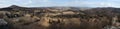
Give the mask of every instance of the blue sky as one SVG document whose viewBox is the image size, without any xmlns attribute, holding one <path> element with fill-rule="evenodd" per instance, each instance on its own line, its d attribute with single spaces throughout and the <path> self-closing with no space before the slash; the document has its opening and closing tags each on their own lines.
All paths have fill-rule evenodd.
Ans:
<svg viewBox="0 0 120 29">
<path fill-rule="evenodd" d="M 120 0 L 0 0 L 0 7 L 7 7 L 11 5 L 15 5 L 27 7 L 45 7 L 58 6 L 68 6 L 81 7 L 120 7 Z"/>
</svg>

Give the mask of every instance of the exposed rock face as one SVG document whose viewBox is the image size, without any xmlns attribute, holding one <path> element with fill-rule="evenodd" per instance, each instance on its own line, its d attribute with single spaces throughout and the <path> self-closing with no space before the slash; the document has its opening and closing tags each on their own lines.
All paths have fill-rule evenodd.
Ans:
<svg viewBox="0 0 120 29">
<path fill-rule="evenodd" d="M 118 13 L 120 13 L 119 10 L 120 12 L 119 8 L 95 8 L 87 10 L 82 11 L 80 10 L 79 9 L 79 8 L 70 7 L 66 8 L 61 8 L 57 7 L 59 8 L 49 7 L 45 7 L 41 8 L 43 7 L 37 8 L 29 8 L 21 7 L 13 5 L 13 6 L 5 8 L 1 8 L 0 10 L 1 10 L 0 14 L 2 14 L 4 15 L 0 15 L 1 16 L 3 16 L 0 18 L 3 18 L 3 19 L 0 20 L 1 23 L 1 20 L 3 21 L 2 22 L 1 24 L 0 22 L 0 25 L 4 25 L 6 24 L 10 27 L 7 29 L 107 29 L 107 26 L 110 26 L 108 27 L 113 26 L 119 26 L 120 19 L 119 21 L 120 14 Z M 111 23 L 113 22 L 115 21 L 115 23 Z M 63 10 L 60 10 L 61 9 Z M 114 19 L 115 18 L 117 19 Z"/>
<path fill-rule="evenodd" d="M 0 19 L 0 25 L 6 25 L 7 23 L 4 19 Z"/>
<path fill-rule="evenodd" d="M 7 23 L 4 19 L 0 19 L 0 29 L 8 29 L 8 25 L 7 27 L 8 23 L 8 21 Z"/>
</svg>

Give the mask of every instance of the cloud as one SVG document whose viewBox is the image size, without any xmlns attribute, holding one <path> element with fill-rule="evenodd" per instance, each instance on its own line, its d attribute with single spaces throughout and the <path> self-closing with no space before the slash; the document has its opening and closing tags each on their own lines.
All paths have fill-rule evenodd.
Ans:
<svg viewBox="0 0 120 29">
<path fill-rule="evenodd" d="M 7 7 L 11 5 L 0 4 L 0 8 Z"/>
<path fill-rule="evenodd" d="M 49 1 L 51 0 L 1 0 L 0 2 L 4 5 L 8 4 L 6 2 L 10 3 L 11 4 L 19 5 L 24 6 L 74 6 L 85 5 L 89 3 L 82 4 L 80 2 L 82 1 L 77 0 L 66 2 L 55 2 L 58 0 L 54 1 L 56 0 Z M 63 1 L 65 0 L 61 0 Z"/>
<path fill-rule="evenodd" d="M 11 5 L 16 5 L 28 7 L 43 7 L 56 6 L 71 6 L 84 7 L 120 7 L 120 3 L 119 5 L 120 1 L 120 0 L 0 0 L 0 6 L 3 7 Z"/>
<path fill-rule="evenodd" d="M 22 6 L 32 3 L 32 1 L 30 0 L 0 0 L 0 4 L 2 8 L 3 7 L 6 5 L 6 6 L 11 5 L 18 5 Z"/>
<path fill-rule="evenodd" d="M 78 4 L 80 4 L 80 6 L 85 7 L 120 7 L 120 3 L 119 5 L 120 0 L 103 0 L 99 1 L 99 0 L 98 1 L 92 0 L 90 1 L 80 1 L 82 2 Z"/>
<path fill-rule="evenodd" d="M 84 2 L 86 3 L 81 3 L 81 5 L 88 5 L 89 8 L 89 6 L 92 7 L 107 7 L 112 6 L 111 3 L 99 2 L 95 2 L 89 3 L 91 2 Z"/>
</svg>

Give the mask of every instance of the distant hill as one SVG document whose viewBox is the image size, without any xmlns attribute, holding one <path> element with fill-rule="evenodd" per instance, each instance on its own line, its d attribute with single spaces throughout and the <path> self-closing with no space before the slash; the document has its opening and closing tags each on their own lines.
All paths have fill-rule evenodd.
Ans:
<svg viewBox="0 0 120 29">
<path fill-rule="evenodd" d="M 106 28 L 110 29 L 108 28 L 113 28 L 113 27 L 110 26 L 115 26 L 114 28 L 115 28 L 119 27 L 120 25 L 120 8 L 106 7 L 93 8 L 85 7 L 24 7 L 13 5 L 12 6 L 4 8 L 0 8 L 0 19 L 4 19 L 0 21 L 3 21 L 0 23 L 1 25 L 0 24 L 0 29 L 4 28 L 8 27 L 6 28 L 13 29 L 102 29 Z M 7 22 L 6 26 L 5 23 L 5 22 Z M 2 24 L 3 23 L 5 24 Z"/>
<path fill-rule="evenodd" d="M 37 10 L 46 9 L 50 9 L 63 10 L 82 10 L 91 9 L 87 7 L 23 7 L 15 5 L 11 5 L 13 6 L 5 7 L 6 10 L 7 9 L 23 9 L 27 10 L 30 9 L 28 10 L 35 9 L 39 9 Z M 4 8 L 0 8 L 1 10 L 4 9 Z"/>
</svg>

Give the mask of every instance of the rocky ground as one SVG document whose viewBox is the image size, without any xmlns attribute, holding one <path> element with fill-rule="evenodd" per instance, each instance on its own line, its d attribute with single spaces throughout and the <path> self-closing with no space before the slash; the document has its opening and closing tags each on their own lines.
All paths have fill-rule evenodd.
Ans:
<svg viewBox="0 0 120 29">
<path fill-rule="evenodd" d="M 83 10 L 76 8 L 72 7 L 64 8 L 57 7 L 59 8 L 50 7 L 36 8 L 32 8 L 22 7 L 14 6 L 13 4 L 13 6 L 5 8 L 1 8 L 0 11 L 0 29 L 113 29 L 111 28 L 116 29 L 114 28 L 119 29 L 120 23 L 120 19 L 119 21 L 120 17 L 120 8 L 94 8 Z"/>
</svg>

